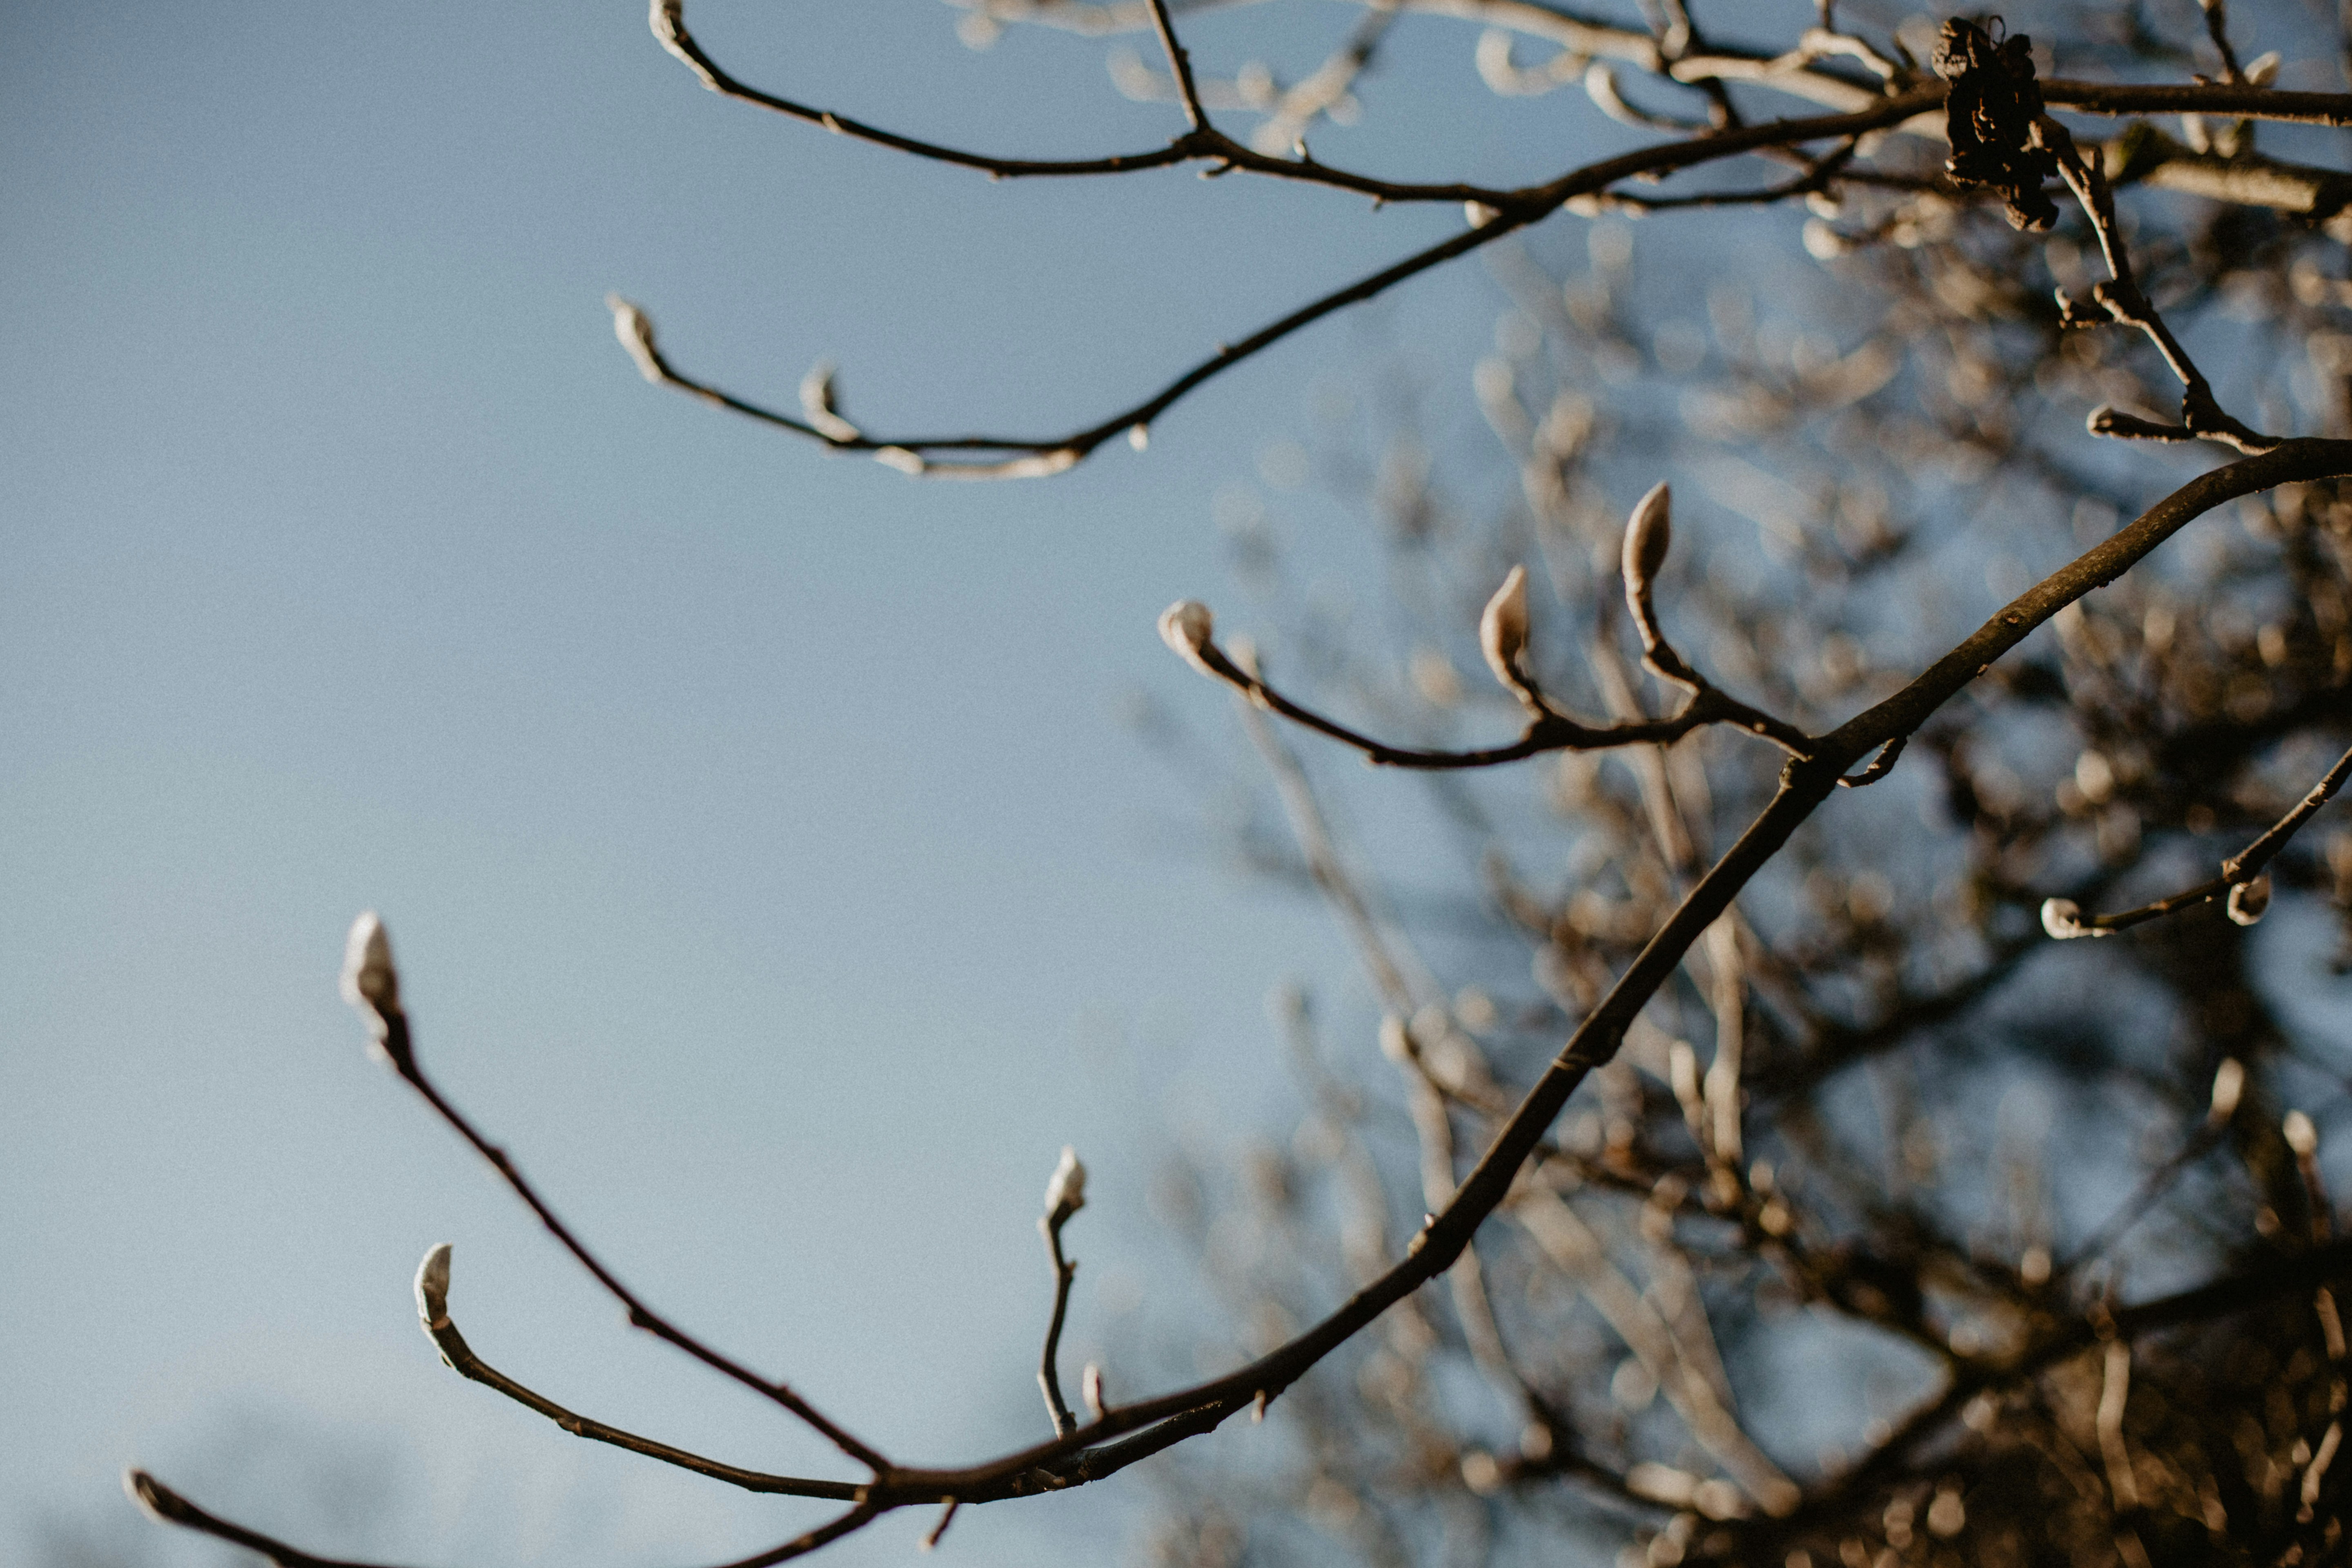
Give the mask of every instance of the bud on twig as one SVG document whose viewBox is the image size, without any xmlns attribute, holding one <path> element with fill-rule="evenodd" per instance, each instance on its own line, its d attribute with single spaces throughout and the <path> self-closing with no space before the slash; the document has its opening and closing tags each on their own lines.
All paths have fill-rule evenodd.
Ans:
<svg viewBox="0 0 2352 1568">
<path fill-rule="evenodd" d="M 2242 1064 L 2237 1058 L 2224 1058 L 2217 1070 L 2213 1082 L 2207 1122 L 2209 1128 L 2219 1129 L 2228 1122 L 2237 1108 L 2243 1089 L 2245 1071 Z"/>
<path fill-rule="evenodd" d="M 2226 902 L 2228 917 L 2240 927 L 2250 927 L 2259 922 L 2269 906 L 2272 891 L 2271 879 L 2266 873 L 2231 887 Z"/>
<path fill-rule="evenodd" d="M 452 1247 L 447 1243 L 435 1245 L 425 1256 L 415 1279 L 415 1290 L 420 1319 L 428 1334 L 451 1326 L 447 1308 Z"/>
<path fill-rule="evenodd" d="M 1643 634 L 1645 647 L 1654 647 L 1658 642 L 1652 603 L 1655 576 L 1666 560 L 1672 542 L 1670 487 L 1662 481 L 1642 498 L 1632 513 L 1623 539 L 1621 567 L 1628 606 Z"/>
<path fill-rule="evenodd" d="M 1485 658 L 1500 685 L 1526 698 L 1528 685 L 1519 667 L 1519 658 L 1528 643 L 1528 617 L 1526 589 L 1527 574 L 1524 566 L 1515 565 L 1485 607 L 1480 620 L 1480 644 Z"/>
<path fill-rule="evenodd" d="M 1087 1171 L 1071 1146 L 1065 1146 L 1046 1189 L 1045 1200 L 1048 1225 L 1058 1226 L 1084 1206 Z"/>
<path fill-rule="evenodd" d="M 635 363 L 642 376 L 649 382 L 661 385 L 670 378 L 659 357 L 650 320 L 638 306 L 614 292 L 606 296 L 606 303 L 613 312 L 615 337 Z"/>
<path fill-rule="evenodd" d="M 806 422 L 823 437 L 832 441 L 856 441 L 863 433 L 838 412 L 835 386 L 836 367 L 829 362 L 820 362 L 806 374 L 799 386 L 799 398 Z"/>
<path fill-rule="evenodd" d="M 387 932 L 378 915 L 372 910 L 362 913 L 350 931 L 340 985 L 345 1001 L 380 1025 L 400 1010 L 397 973 L 393 962 Z"/>
<path fill-rule="evenodd" d="M 2292 1152 L 2300 1160 L 2307 1160 L 2315 1154 L 2317 1148 L 2317 1136 L 2315 1124 L 2305 1112 L 2296 1110 L 2288 1112 L 2284 1120 L 2283 1135 Z"/>
<path fill-rule="evenodd" d="M 2040 918 L 2046 933 L 2057 941 L 2109 934 L 2082 922 L 2080 905 L 2073 900 L 2052 898 L 2045 900 L 2041 908 Z"/>
<path fill-rule="evenodd" d="M 1083 1369 L 1081 1384 L 1083 1399 L 1090 1414 L 1098 1421 L 1104 1419 L 1107 1410 L 1101 1370 L 1097 1364 L 1089 1362 Z"/>
<path fill-rule="evenodd" d="M 1213 637 L 1213 616 L 1208 607 L 1195 600 L 1182 600 L 1170 605 L 1158 621 L 1160 634 L 1169 647 L 1202 673 L 1215 674 L 1203 657 Z"/>
</svg>

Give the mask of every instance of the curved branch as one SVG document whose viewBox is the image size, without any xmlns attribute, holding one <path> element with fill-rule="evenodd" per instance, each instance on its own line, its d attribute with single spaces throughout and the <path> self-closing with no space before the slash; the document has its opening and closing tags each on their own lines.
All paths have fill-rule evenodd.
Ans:
<svg viewBox="0 0 2352 1568">
<path fill-rule="evenodd" d="M 844 1501 L 858 1501 L 862 1489 L 855 1484 L 756 1472 L 719 1462 L 584 1417 L 541 1395 L 492 1367 L 474 1352 L 446 1311 L 447 1249 L 445 1246 L 429 1254 L 418 1285 L 423 1325 L 447 1364 L 460 1375 L 487 1386 L 546 1417 L 572 1435 L 614 1446 L 757 1493 L 809 1497 Z M 427 1282 L 437 1258 L 442 1271 L 437 1289 L 428 1289 Z"/>
<path fill-rule="evenodd" d="M 279 1540 L 210 1513 L 174 1491 L 143 1470 L 131 1469 L 124 1474 L 125 1489 L 142 1510 L 159 1521 L 225 1541 L 258 1553 L 278 1568 L 371 1568 L 374 1565 L 348 1561 L 320 1558 Z M 856 1531 L 890 1510 L 889 1506 L 862 1501 L 845 1512 L 799 1537 L 717 1568 L 763 1568 L 806 1554 Z"/>
<path fill-rule="evenodd" d="M 1342 725 L 1284 696 L 1252 670 L 1244 668 L 1211 640 L 1184 655 L 1196 668 L 1229 684 L 1254 703 L 1362 752 L 1372 764 L 1414 770 L 1446 771 L 1483 768 L 1555 752 L 1603 750 L 1635 744 L 1669 744 L 1706 725 L 1726 723 L 1764 737 L 1801 758 L 1809 753 L 1810 741 L 1801 732 L 1707 686 L 1700 687 L 1680 712 L 1665 719 L 1599 726 L 1590 725 L 1557 710 L 1537 692 L 1534 700 L 1542 704 L 1517 741 L 1500 746 L 1461 751 L 1424 750 L 1391 745 Z"/>
<path fill-rule="evenodd" d="M 2244 850 L 2222 863 L 2220 876 L 2162 900 L 2125 911 L 2084 917 L 2070 900 L 2053 899 L 2044 902 L 2042 920 L 2051 935 L 2061 940 L 2108 934 L 2221 898 L 2230 898 L 2231 917 L 2242 924 L 2252 924 L 2261 918 L 2261 905 L 2242 906 L 2237 889 L 2250 887 L 2301 826 L 2352 777 L 2352 750 L 2348 750 L 2300 802 Z"/>
<path fill-rule="evenodd" d="M 504 1150 L 491 1143 L 437 1089 L 417 1062 L 407 1021 L 396 1000 L 371 1006 L 383 1056 L 436 1114 L 491 1164 L 499 1176 L 567 1251 L 626 1310 L 630 1324 L 668 1342 L 713 1369 L 771 1399 L 824 1436 L 844 1453 L 880 1474 L 891 1468 L 888 1460 L 815 1409 L 786 1384 L 764 1378 L 722 1352 L 684 1331 L 653 1310 L 584 1246 L 524 1178 Z"/>
<path fill-rule="evenodd" d="M 1580 197 L 1596 197 L 1618 182 L 1639 175 L 1660 174 L 1764 149 L 1852 137 L 1898 123 L 1941 102 L 1941 84 L 1876 101 L 1874 107 L 1853 113 L 1772 121 L 1638 150 L 1577 168 L 1542 185 L 1467 198 L 1475 204 L 1473 227 L 1303 306 L 1195 364 L 1142 401 L 1091 426 L 1058 437 L 1034 438 L 984 435 L 882 437 L 821 428 L 677 373 L 656 346 L 650 323 L 635 305 L 614 297 L 616 332 L 647 380 L 670 386 L 735 412 L 823 442 L 833 450 L 865 452 L 911 475 L 966 479 L 1037 478 L 1066 471 L 1118 434 L 1146 431 L 1150 422 L 1197 387 L 1322 318 L 1539 221 Z M 933 458 L 932 453 L 1004 453 L 1012 456 L 991 461 Z"/>
</svg>

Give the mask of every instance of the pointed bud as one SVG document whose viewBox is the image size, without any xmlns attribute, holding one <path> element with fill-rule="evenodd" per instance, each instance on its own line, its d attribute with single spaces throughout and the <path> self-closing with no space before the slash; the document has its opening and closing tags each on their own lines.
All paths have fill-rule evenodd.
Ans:
<svg viewBox="0 0 2352 1568">
<path fill-rule="evenodd" d="M 1071 1146 L 1065 1146 L 1046 1190 L 1045 1201 L 1048 1220 L 1055 1223 L 1066 1220 L 1084 1206 L 1087 1171 Z"/>
<path fill-rule="evenodd" d="M 650 321 L 639 307 L 616 293 L 610 293 L 605 301 L 613 313 L 615 337 L 635 363 L 642 376 L 649 382 L 659 384 L 670 379 L 659 358 Z"/>
<path fill-rule="evenodd" d="M 1515 565 L 1485 607 L 1480 622 L 1479 636 L 1483 654 L 1499 683 L 1515 691 L 1524 689 L 1525 680 L 1518 668 L 1518 660 L 1528 643 L 1528 626 L 1525 567 Z"/>
<path fill-rule="evenodd" d="M 1621 565 L 1627 599 L 1638 623 L 1647 629 L 1650 620 L 1647 606 L 1657 573 L 1663 567 L 1672 544 L 1670 486 L 1661 481 L 1642 498 L 1632 513 L 1623 539 Z"/>
<path fill-rule="evenodd" d="M 863 433 L 838 412 L 835 385 L 836 367 L 829 362 L 820 362 L 807 373 L 797 390 L 805 420 L 821 436 L 832 441 L 856 441 Z"/>
<path fill-rule="evenodd" d="M 2316 1153 L 2318 1143 L 2315 1127 L 2310 1117 L 2300 1110 L 2288 1111 L 2283 1122 L 2283 1134 L 2292 1152 L 2299 1159 L 2308 1159 Z"/>
<path fill-rule="evenodd" d="M 2244 1084 L 2245 1069 L 2238 1058 L 2225 1058 L 2220 1065 L 2213 1080 L 2208 1121 L 2209 1127 L 2220 1128 L 2229 1121 L 2238 1106 Z"/>
<path fill-rule="evenodd" d="M 341 994 L 348 1003 L 361 1012 L 381 1017 L 399 1010 L 398 982 L 385 928 L 377 914 L 372 910 L 362 913 L 349 932 L 341 984 Z"/>
<path fill-rule="evenodd" d="M 2264 873 L 2247 882 L 2232 885 L 2229 891 L 2226 906 L 2228 916 L 2235 923 L 2242 927 L 2252 927 L 2262 919 L 2271 900 L 2272 886 L 2270 877 Z"/>
<path fill-rule="evenodd" d="M 684 33 L 682 0 L 651 0 L 649 25 L 655 36 L 667 47 L 674 47 L 682 39 Z"/>
<path fill-rule="evenodd" d="M 1089 1363 L 1084 1366 L 1081 1384 L 1082 1394 L 1086 1405 L 1096 1420 L 1103 1420 L 1107 1410 L 1101 1369 L 1097 1363 Z"/>
<path fill-rule="evenodd" d="M 1206 673 L 1213 673 L 1202 657 L 1213 636 L 1213 616 L 1209 607 L 1196 601 L 1183 600 L 1171 605 L 1158 620 L 1159 632 L 1166 645 L 1189 663 Z"/>
<path fill-rule="evenodd" d="M 2080 905 L 2073 900 L 2053 898 L 2044 900 L 2040 912 L 2042 924 L 2047 934 L 2053 939 L 2065 940 L 2093 935 L 2093 930 L 2082 924 Z"/>
<path fill-rule="evenodd" d="M 2248 64 L 2242 73 L 2247 83 L 2255 87 L 2267 87 L 2276 79 L 2284 59 L 2277 50 L 2266 52 Z"/>
<path fill-rule="evenodd" d="M 159 1523 L 185 1523 L 187 1505 L 180 1498 L 145 1471 L 133 1468 L 123 1471 L 122 1483 L 125 1493 L 141 1510 Z"/>
<path fill-rule="evenodd" d="M 450 1321 L 447 1310 L 447 1295 L 450 1284 L 452 1246 L 446 1242 L 434 1246 L 425 1256 L 415 1279 L 415 1291 L 421 1322 L 428 1333 L 449 1327 Z"/>
</svg>

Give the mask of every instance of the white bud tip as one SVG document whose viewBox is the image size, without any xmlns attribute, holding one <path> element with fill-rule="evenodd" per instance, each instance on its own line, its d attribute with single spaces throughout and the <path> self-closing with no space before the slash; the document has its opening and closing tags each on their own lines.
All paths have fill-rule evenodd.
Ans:
<svg viewBox="0 0 2352 1568">
<path fill-rule="evenodd" d="M 1129 426 L 1127 432 L 1127 439 L 1132 449 L 1139 453 L 1147 450 L 1150 443 L 1149 426 L 1139 423 Z"/>
<path fill-rule="evenodd" d="M 2217 1127 L 2227 1122 L 2235 1111 L 2243 1089 L 2245 1070 L 2242 1062 L 2234 1058 L 2224 1058 L 2216 1072 L 2212 1086 L 2209 1122 Z"/>
<path fill-rule="evenodd" d="M 2292 1152 L 2300 1159 L 2308 1159 L 2316 1152 L 2317 1138 L 2315 1127 L 2309 1116 L 2299 1109 L 2287 1113 L 2283 1125 L 2283 1134 Z"/>
<path fill-rule="evenodd" d="M 1066 1218 L 1084 1207 L 1087 1170 L 1071 1146 L 1065 1146 L 1046 1190 L 1045 1202 L 1048 1215 Z"/>
<path fill-rule="evenodd" d="M 1483 227 L 1493 222 L 1500 216 L 1498 210 L 1492 206 L 1475 200 L 1465 202 L 1464 210 L 1465 220 L 1468 226 L 1474 229 Z"/>
<path fill-rule="evenodd" d="M 2080 905 L 2072 900 L 2053 898 L 2044 900 L 2040 912 L 2041 921 L 2046 933 L 2053 939 L 2065 940 L 2091 935 L 2092 931 L 2082 924 Z"/>
<path fill-rule="evenodd" d="M 2247 882 L 2234 885 L 2230 889 L 2226 904 L 2228 917 L 2241 927 L 2252 927 L 2262 919 L 2271 900 L 2272 884 L 2267 873 Z"/>
<path fill-rule="evenodd" d="M 398 984 L 386 930 L 378 915 L 371 910 L 358 917 L 349 933 L 341 981 L 341 994 L 350 1005 L 364 1012 L 382 1014 L 398 1005 Z"/>
<path fill-rule="evenodd" d="M 675 42 L 683 32 L 682 0 L 651 0 L 649 24 L 655 36 L 666 44 Z"/>
<path fill-rule="evenodd" d="M 652 325 L 649 319 L 639 307 L 616 293 L 607 294 L 606 302 L 613 313 L 615 337 L 635 363 L 644 378 L 657 384 L 667 378 L 656 353 Z"/>
<path fill-rule="evenodd" d="M 415 1279 L 415 1290 L 420 1319 L 428 1332 L 448 1326 L 447 1296 L 450 1283 L 452 1246 L 443 1242 L 430 1248 L 422 1261 Z"/>
<path fill-rule="evenodd" d="M 1213 615 L 1208 607 L 1198 601 L 1183 600 L 1170 605 L 1158 619 L 1159 633 L 1170 648 L 1196 667 L 1205 667 L 1202 656 L 1213 635 Z"/>
<path fill-rule="evenodd" d="M 1621 567 L 1629 594 L 1647 593 L 1655 574 L 1664 565 L 1671 546 L 1671 497 L 1669 486 L 1662 481 L 1646 493 L 1633 510 L 1624 534 Z"/>
<path fill-rule="evenodd" d="M 1482 653 L 1499 683 L 1515 689 L 1522 683 L 1517 664 L 1528 640 L 1527 574 L 1524 566 L 1515 565 L 1485 607 L 1479 627 Z"/>
</svg>

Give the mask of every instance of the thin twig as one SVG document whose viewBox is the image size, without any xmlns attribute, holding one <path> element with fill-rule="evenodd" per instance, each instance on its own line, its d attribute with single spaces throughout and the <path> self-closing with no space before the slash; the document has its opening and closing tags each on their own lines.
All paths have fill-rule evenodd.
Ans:
<svg viewBox="0 0 2352 1568">
<path fill-rule="evenodd" d="M 1058 1212 L 1041 1216 L 1038 1222 L 1055 1279 L 1055 1297 L 1041 1356 L 1038 1380 L 1056 1436 L 1065 1438 L 1076 1429 L 1076 1421 L 1064 1397 L 1058 1377 L 1058 1349 L 1076 1264 L 1065 1258 L 1060 1232 L 1069 1215 Z"/>
<path fill-rule="evenodd" d="M 2220 876 L 2158 900 L 2117 913 L 2089 916 L 2064 910 L 2044 921 L 2073 929 L 2066 935 L 2104 933 L 2126 929 L 2230 895 L 2231 890 L 2252 882 L 2309 818 L 2320 809 L 2352 775 L 2352 750 L 2348 750 L 2302 800 L 2246 848 L 2222 863 Z"/>
</svg>

